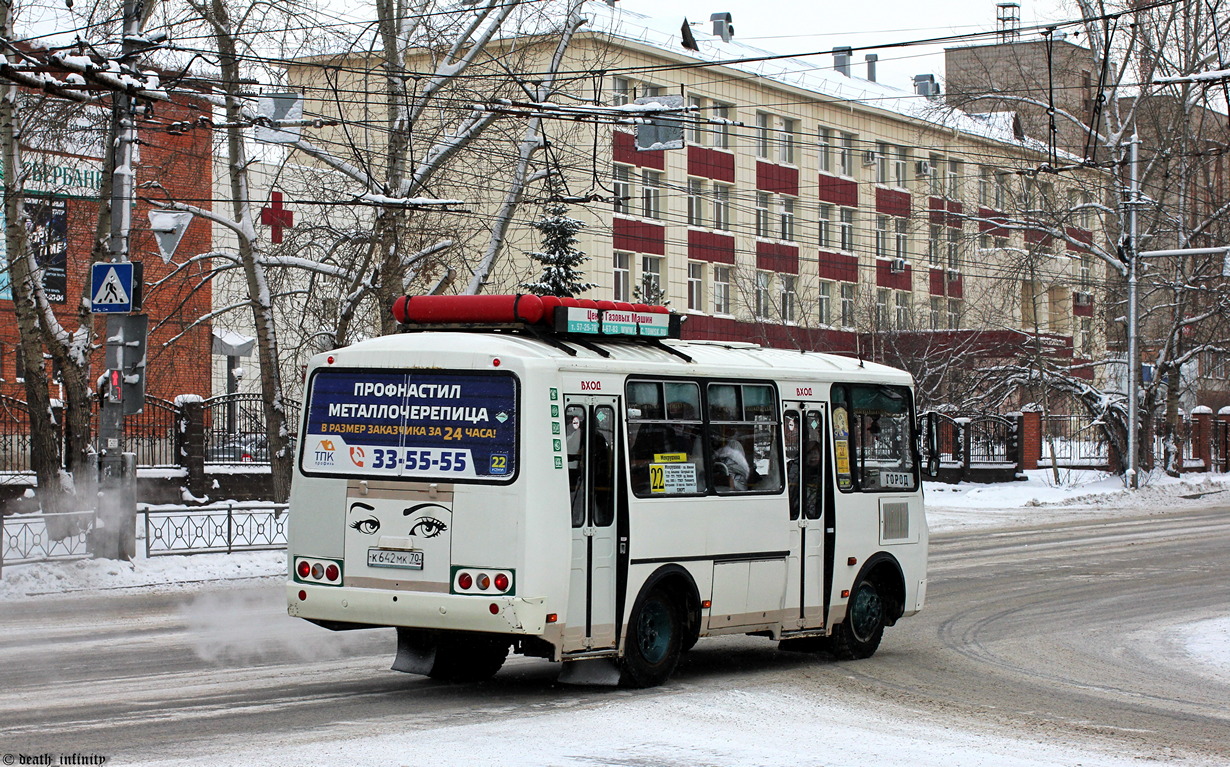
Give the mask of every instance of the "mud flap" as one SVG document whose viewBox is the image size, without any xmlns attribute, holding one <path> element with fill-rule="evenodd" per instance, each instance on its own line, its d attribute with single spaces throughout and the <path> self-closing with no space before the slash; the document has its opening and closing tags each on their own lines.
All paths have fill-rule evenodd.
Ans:
<svg viewBox="0 0 1230 767">
<path fill-rule="evenodd" d="M 557 680 L 559 683 L 577 685 L 618 686 L 621 673 L 615 658 L 598 658 L 594 659 L 568 661 L 564 662 Z"/>
<path fill-rule="evenodd" d="M 397 654 L 391 669 L 396 671 L 424 675 L 430 675 L 435 662 L 438 640 L 434 633 L 420 630 L 398 627 L 397 631 L 398 643 Z"/>
</svg>

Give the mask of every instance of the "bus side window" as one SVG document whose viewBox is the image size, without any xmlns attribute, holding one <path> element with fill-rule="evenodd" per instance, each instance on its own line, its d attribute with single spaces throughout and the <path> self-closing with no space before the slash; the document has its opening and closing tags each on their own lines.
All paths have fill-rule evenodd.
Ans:
<svg viewBox="0 0 1230 767">
<path fill-rule="evenodd" d="M 710 432 L 710 443 L 713 459 L 710 475 L 715 490 L 720 494 L 747 492 L 779 492 L 782 487 L 782 460 L 776 400 L 771 387 L 763 385 L 711 384 L 708 389 Z"/>
<path fill-rule="evenodd" d="M 566 408 L 565 415 L 567 455 L 571 508 L 571 527 L 578 528 L 585 524 L 586 506 L 585 500 L 586 488 L 586 437 L 585 408 L 573 405 Z"/>
<path fill-rule="evenodd" d="M 667 382 L 635 381 L 627 384 L 630 478 L 633 491 L 639 497 L 704 493 L 704 457 L 699 387 L 696 383 L 672 381 Z"/>
</svg>

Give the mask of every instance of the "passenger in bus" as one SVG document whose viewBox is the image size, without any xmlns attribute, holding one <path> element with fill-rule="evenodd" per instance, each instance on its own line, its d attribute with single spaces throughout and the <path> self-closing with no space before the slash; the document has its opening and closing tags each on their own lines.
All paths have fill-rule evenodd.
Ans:
<svg viewBox="0 0 1230 767">
<path fill-rule="evenodd" d="M 737 436 L 736 430 L 731 427 L 725 427 L 721 445 L 714 451 L 714 477 L 718 492 L 729 491 L 746 491 L 754 480 L 754 471 L 747 458 L 746 452 Z"/>
</svg>

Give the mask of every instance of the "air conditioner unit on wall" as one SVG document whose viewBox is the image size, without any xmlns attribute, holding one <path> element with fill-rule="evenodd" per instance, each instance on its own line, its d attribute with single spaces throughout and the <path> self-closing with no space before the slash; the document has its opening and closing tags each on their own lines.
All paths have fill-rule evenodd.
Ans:
<svg viewBox="0 0 1230 767">
<path fill-rule="evenodd" d="M 915 162 L 916 170 L 916 175 L 922 177 L 929 177 L 933 170 L 930 161 L 924 160 L 920 160 Z"/>
<path fill-rule="evenodd" d="M 895 258 L 890 263 L 890 273 L 903 273 L 906 271 L 907 261 L 903 258 Z"/>
<path fill-rule="evenodd" d="M 874 151 L 867 151 L 863 153 L 863 166 L 873 166 L 877 164 L 878 158 L 878 152 Z"/>
</svg>

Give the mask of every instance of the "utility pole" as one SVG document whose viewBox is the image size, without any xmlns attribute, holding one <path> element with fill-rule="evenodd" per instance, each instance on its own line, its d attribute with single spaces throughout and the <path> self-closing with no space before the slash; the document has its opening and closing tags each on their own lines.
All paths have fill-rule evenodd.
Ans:
<svg viewBox="0 0 1230 767">
<path fill-rule="evenodd" d="M 1138 267 L 1137 243 L 1138 229 L 1138 208 L 1140 204 L 1140 190 L 1138 172 L 1138 158 L 1139 138 L 1134 131 L 1129 147 L 1129 173 L 1130 183 L 1127 206 L 1128 220 L 1128 237 L 1124 248 L 1128 269 L 1128 295 L 1127 406 L 1128 452 L 1125 476 L 1127 487 L 1133 491 L 1139 487 L 1138 433 L 1139 427 L 1138 401 L 1139 397 L 1139 348 Z"/>
<path fill-rule="evenodd" d="M 118 315 L 106 317 L 106 396 L 102 397 L 99 420 L 99 490 L 92 552 L 97 558 L 130 559 L 135 555 L 135 456 L 125 461 L 123 415 L 132 406 L 124 401 L 125 378 L 136 350 L 145 354 L 144 324 L 139 328 L 129 321 L 134 317 Z M 129 245 L 135 184 L 136 129 L 133 96 L 118 89 L 113 95 L 112 114 L 115 158 L 111 200 L 110 263 L 126 265 L 129 261 Z M 137 51 L 143 7 L 142 0 L 124 0 L 121 62 L 125 62 Z M 138 287 L 133 280 L 128 286 L 135 291 Z"/>
</svg>

